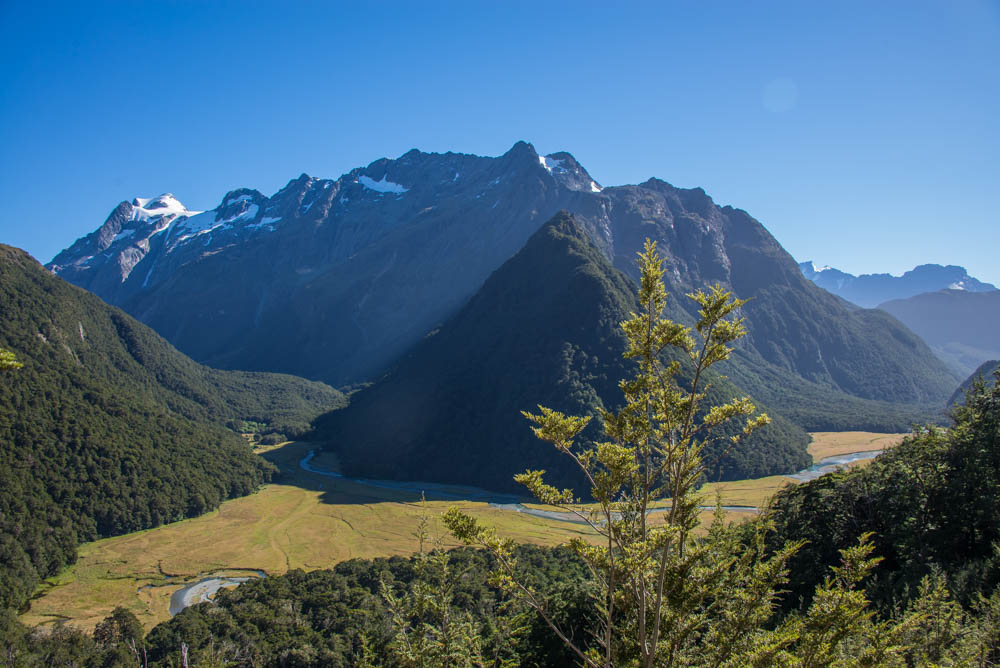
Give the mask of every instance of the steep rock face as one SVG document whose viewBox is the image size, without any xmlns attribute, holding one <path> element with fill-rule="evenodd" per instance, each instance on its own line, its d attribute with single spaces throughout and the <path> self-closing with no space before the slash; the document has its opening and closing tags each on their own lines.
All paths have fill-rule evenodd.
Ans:
<svg viewBox="0 0 1000 668">
<path fill-rule="evenodd" d="M 963 290 L 942 290 L 913 296 L 907 299 L 892 300 L 879 305 L 879 309 L 888 312 L 925 340 L 939 358 L 947 363 L 962 376 L 967 375 L 987 360 L 1000 358 L 1000 291 L 974 292 Z"/>
<path fill-rule="evenodd" d="M 981 292 L 997 290 L 994 285 L 982 282 L 968 274 L 964 266 L 928 264 L 918 266 L 898 277 L 887 274 L 865 274 L 857 276 L 827 266 L 819 267 L 810 261 L 798 263 L 802 273 L 819 286 L 847 300 L 866 308 L 872 308 L 886 301 L 907 298 L 923 293 L 948 289 L 972 292 Z"/>
<path fill-rule="evenodd" d="M 808 282 L 787 253 L 760 223 L 739 209 L 717 206 L 702 189 L 679 189 L 655 178 L 639 185 L 601 188 L 568 152 L 539 156 L 531 145 L 520 142 L 498 158 L 410 151 L 394 161 L 383 159 L 331 181 L 302 176 L 268 199 L 253 191 L 233 191 L 215 211 L 162 223 L 146 238 L 149 249 L 123 279 L 121 266 L 128 249 L 113 245 L 86 262 L 91 235 L 54 260 L 52 269 L 129 311 L 197 360 L 220 367 L 284 371 L 339 384 L 373 380 L 397 357 L 456 312 L 503 262 L 515 254 L 542 224 L 562 208 L 570 212 L 615 267 L 635 278 L 634 257 L 647 236 L 657 240 L 666 259 L 668 287 L 677 296 L 715 281 L 754 301 L 745 309 L 750 333 L 740 350 L 744 380 L 779 391 L 773 379 L 783 375 L 863 398 L 941 404 L 960 380 L 933 357 L 923 343 L 886 315 L 860 311 Z M 671 316 L 691 322 L 686 299 L 672 299 Z M 144 233 L 116 242 L 137 247 Z"/>
<path fill-rule="evenodd" d="M 611 264 L 573 217 L 563 211 L 538 231 L 517 254 L 498 269 L 464 307 L 438 331 L 413 348 L 384 379 L 355 395 L 350 406 L 318 420 L 317 429 L 338 453 L 348 472 L 359 476 L 472 484 L 494 490 L 523 491 L 511 478 L 526 468 L 547 470 L 549 483 L 586 493 L 587 485 L 567 457 L 534 437 L 520 412 L 541 404 L 574 415 L 594 415 L 600 408 L 615 408 L 623 401 L 617 381 L 632 375 L 634 364 L 622 358 L 627 342 L 619 324 L 638 308 L 635 285 Z M 712 468 L 713 478 L 759 476 L 795 470 L 808 464 L 806 433 L 778 417 L 761 435 L 733 450 Z M 718 402 L 742 393 L 714 373 L 710 401 Z M 592 421 L 584 440 L 601 439 L 599 420 Z"/>
<path fill-rule="evenodd" d="M 716 281 L 750 302 L 744 309 L 749 335 L 739 347 L 746 388 L 757 386 L 774 373 L 795 375 L 817 385 L 862 398 L 906 402 L 936 402 L 947 396 L 956 379 L 953 373 L 937 360 L 923 342 L 895 320 L 878 311 L 857 309 L 805 280 L 793 259 L 759 222 L 740 209 L 718 206 L 700 189 L 679 189 L 653 178 L 640 186 L 607 187 L 598 195 L 605 203 L 597 216 L 573 212 L 588 224 L 596 238 L 607 240 L 616 268 L 637 279 L 634 257 L 646 236 L 657 240 L 665 256 L 667 289 L 677 297 Z M 674 300 L 674 318 L 691 321 L 694 315 L 690 301 Z M 758 398 L 778 404 L 782 401 L 773 381 Z"/>
</svg>

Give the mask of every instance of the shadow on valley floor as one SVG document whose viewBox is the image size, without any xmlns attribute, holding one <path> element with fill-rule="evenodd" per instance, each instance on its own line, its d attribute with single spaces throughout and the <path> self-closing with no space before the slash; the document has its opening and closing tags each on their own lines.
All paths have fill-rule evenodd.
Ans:
<svg viewBox="0 0 1000 668">
<path fill-rule="evenodd" d="M 331 504 L 367 504 L 381 502 L 415 503 L 421 500 L 422 495 L 429 501 L 470 501 L 497 504 L 512 504 L 530 502 L 530 498 L 488 491 L 480 488 L 425 482 L 355 479 L 343 477 L 339 472 L 339 462 L 334 454 L 322 451 L 320 443 L 290 442 L 272 448 L 259 450 L 260 456 L 278 466 L 279 472 L 273 483 L 292 485 L 320 493 L 320 501 Z"/>
<path fill-rule="evenodd" d="M 280 468 L 280 477 L 274 482 L 320 492 L 319 500 L 324 503 L 339 505 L 390 502 L 415 504 L 421 501 L 455 503 L 461 502 L 484 503 L 497 510 L 524 514 L 555 521 L 583 524 L 584 520 L 577 514 L 536 505 L 537 501 L 529 497 L 494 492 L 474 487 L 415 481 L 400 481 L 348 478 L 339 474 L 339 464 L 335 455 L 320 450 L 317 444 L 301 442 L 284 444 L 260 454 Z M 726 511 L 755 512 L 758 507 L 751 505 L 722 505 Z M 667 504 L 648 511 L 656 514 L 670 509 Z M 701 510 L 713 510 L 715 505 L 704 505 Z"/>
</svg>

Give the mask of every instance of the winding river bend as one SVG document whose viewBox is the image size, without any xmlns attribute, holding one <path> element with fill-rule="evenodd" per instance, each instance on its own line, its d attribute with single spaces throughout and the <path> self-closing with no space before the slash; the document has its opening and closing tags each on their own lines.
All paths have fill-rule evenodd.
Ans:
<svg viewBox="0 0 1000 668">
<path fill-rule="evenodd" d="M 317 452 L 312 449 L 299 463 L 300 468 L 312 474 L 343 480 L 374 488 L 423 493 L 436 498 L 479 501 L 501 510 L 522 513 L 546 519 L 585 525 L 585 520 L 573 513 L 526 507 L 517 496 L 500 494 L 477 488 L 416 481 L 392 481 L 349 477 L 337 472 L 320 469 L 311 463 Z M 171 594 L 169 612 L 172 617 L 190 605 L 213 600 L 219 589 L 236 586 L 251 579 L 267 577 L 265 571 L 248 571 L 247 576 L 222 576 L 211 574 L 195 582 L 186 585 Z M 880 454 L 883 450 L 872 450 L 828 457 L 811 467 L 787 476 L 800 481 L 808 481 L 841 469 L 853 462 L 871 459 Z M 722 507 L 731 511 L 754 512 L 758 510 L 755 506 L 734 506 Z M 649 513 L 668 512 L 669 507 L 652 509 Z M 701 506 L 706 510 L 712 510 L 715 506 Z M 145 587 L 169 585 L 146 585 Z"/>
<path fill-rule="evenodd" d="M 846 467 L 851 463 L 875 458 L 884 451 L 882 450 L 871 450 L 833 456 L 824 458 L 817 464 L 794 474 L 787 475 L 787 477 L 802 481 L 808 481 L 836 471 Z"/>
<path fill-rule="evenodd" d="M 267 578 L 265 571 L 256 570 L 254 576 L 229 577 L 208 577 L 183 587 L 171 595 L 169 611 L 173 617 L 187 607 L 203 602 L 212 601 L 219 590 L 227 587 L 236 586 L 252 579 Z"/>
<path fill-rule="evenodd" d="M 266 571 L 254 569 L 227 569 L 229 573 L 233 570 L 243 570 L 252 574 L 245 576 L 224 576 L 212 574 L 197 581 L 183 586 L 171 595 L 169 607 L 169 614 L 173 617 L 189 606 L 199 603 L 213 601 L 215 596 L 220 589 L 237 586 L 252 579 L 262 579 L 267 577 Z M 139 591 L 160 587 L 174 586 L 172 581 L 185 576 L 168 575 L 164 574 L 165 579 L 162 584 L 147 584 L 139 587 Z"/>
</svg>

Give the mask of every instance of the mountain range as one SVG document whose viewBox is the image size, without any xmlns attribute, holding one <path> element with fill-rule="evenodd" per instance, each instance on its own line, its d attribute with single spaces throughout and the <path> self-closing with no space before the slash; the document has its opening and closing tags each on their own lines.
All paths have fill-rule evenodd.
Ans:
<svg viewBox="0 0 1000 668">
<path fill-rule="evenodd" d="M 914 377 L 889 391 L 866 370 L 854 369 L 841 352 L 862 345 L 880 347 L 911 335 L 868 336 L 854 327 L 898 329 L 898 324 L 875 314 L 856 314 L 803 278 L 794 261 L 761 224 L 739 209 L 718 206 L 701 189 L 680 189 L 654 178 L 640 185 L 601 188 L 568 152 L 539 156 L 531 145 L 520 141 L 498 158 L 410 151 L 396 160 L 381 159 L 332 181 L 300 176 L 270 198 L 248 189 L 229 192 L 213 212 L 190 213 L 171 196 L 121 203 L 95 232 L 77 241 L 47 266 L 58 275 L 127 310 L 195 359 L 217 367 L 288 372 L 338 385 L 374 380 L 400 355 L 463 306 L 488 277 L 560 209 L 568 210 L 615 267 L 635 279 L 634 255 L 646 237 L 657 239 L 666 257 L 668 287 L 675 296 L 716 281 L 753 300 L 746 312 L 750 333 L 744 348 L 748 366 L 782 369 L 829 388 L 864 398 L 915 402 L 945 399 L 957 383 L 917 346 L 892 351 L 893 367 Z M 686 304 L 675 299 L 676 317 L 692 320 Z"/>
<path fill-rule="evenodd" d="M 912 297 L 922 293 L 947 290 L 974 292 L 996 291 L 996 287 L 970 276 L 964 267 L 953 265 L 923 264 L 897 277 L 886 273 L 853 275 L 828 266 L 818 266 L 812 261 L 798 263 L 802 273 L 819 286 L 853 303 L 866 308 L 874 308 L 887 301 Z"/>
<path fill-rule="evenodd" d="M 379 160 L 331 181 L 302 175 L 270 198 L 246 188 L 228 193 L 213 212 L 189 212 L 171 196 L 121 203 L 98 230 L 73 244 L 48 265 L 55 273 L 135 315 L 195 359 L 215 367 L 281 371 L 340 385 L 367 381 L 464 303 L 492 271 L 515 252 L 555 212 L 600 189 L 568 154 L 539 157 L 530 146 L 521 142 L 500 158 L 408 152 L 397 160 Z"/>
<path fill-rule="evenodd" d="M 742 309 L 749 334 L 740 343 L 725 371 L 735 386 L 793 424 L 777 425 L 787 436 L 774 441 L 775 461 L 791 468 L 802 457 L 801 429 L 906 430 L 912 422 L 932 419 L 960 381 L 915 334 L 885 312 L 858 308 L 812 284 L 762 224 L 740 209 L 717 205 L 701 188 L 681 189 L 655 178 L 638 185 L 600 187 L 568 152 L 539 155 L 530 144 L 520 142 L 497 158 L 411 151 L 395 160 L 382 159 L 330 181 L 301 175 L 271 197 L 246 189 L 231 191 L 212 212 L 190 212 L 172 195 L 122 202 L 99 228 L 61 252 L 48 266 L 53 272 L 125 309 L 200 362 L 218 367 L 291 373 L 341 386 L 376 383 L 353 397 L 353 408 L 322 423 L 356 445 L 357 452 L 340 448 L 345 462 L 358 474 L 456 479 L 459 459 L 440 449 L 436 470 L 405 442 L 447 434 L 466 444 L 478 430 L 499 434 L 527 433 L 509 398 L 527 410 L 567 389 L 567 373 L 580 408 L 614 401 L 621 342 L 612 333 L 584 341 L 566 333 L 623 317 L 637 272 L 635 257 L 647 237 L 657 241 L 665 262 L 669 317 L 691 324 L 696 310 L 683 295 L 714 282 L 751 301 Z M 552 295 L 546 306 L 503 298 L 535 271 L 561 285 L 582 270 L 603 276 L 586 290 L 561 294 L 563 302 L 592 297 L 596 303 L 563 308 Z M 554 217 L 573 228 L 557 234 L 588 250 L 554 250 L 552 259 L 525 246 Z M 374 421 L 395 461 L 376 461 L 379 448 L 356 436 Z M 473 390 L 485 377 L 512 384 L 503 399 Z M 727 463 L 729 473 L 772 471 L 744 451 L 742 464 Z M 441 400 L 415 427 L 402 416 L 432 398 Z M 562 315 L 541 331 L 535 322 L 547 307 Z M 456 432 L 453 416 L 487 412 L 489 420 L 467 419 Z M 439 346 L 449 338 L 489 342 L 482 346 Z M 585 269 L 555 258 L 590 256 Z M 500 486 L 491 475 L 480 473 L 468 482 Z M 526 259 L 507 267 L 524 253 L 550 268 L 530 267 Z M 554 366 L 540 363 L 539 345 L 555 357 Z M 474 385 L 442 386 L 453 373 Z M 534 373 L 527 359 L 548 370 L 527 385 Z M 536 333 L 519 335 L 518 326 Z"/>
</svg>

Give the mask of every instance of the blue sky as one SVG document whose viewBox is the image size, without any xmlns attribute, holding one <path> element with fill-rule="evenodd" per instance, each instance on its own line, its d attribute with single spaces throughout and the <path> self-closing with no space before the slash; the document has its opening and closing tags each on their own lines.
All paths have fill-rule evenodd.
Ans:
<svg viewBox="0 0 1000 668">
<path fill-rule="evenodd" d="M 903 271 L 923 262 L 964 264 L 974 276 L 1000 285 L 1000 219 L 995 201 L 1000 181 L 1000 3 L 993 1 L 889 2 L 633 2 L 466 2 L 244 2 L 0 3 L 0 241 L 24 248 L 43 261 L 100 225 L 119 200 L 172 192 L 191 209 L 214 208 L 228 189 L 250 186 L 270 195 L 301 172 L 331 178 L 381 157 L 397 157 L 411 148 L 498 155 L 522 138 L 544 153 L 567 149 L 605 186 L 641 182 L 654 175 L 682 187 L 702 186 L 717 202 L 741 207 L 763 222 L 793 256 L 829 264 L 850 272 Z"/>
</svg>

